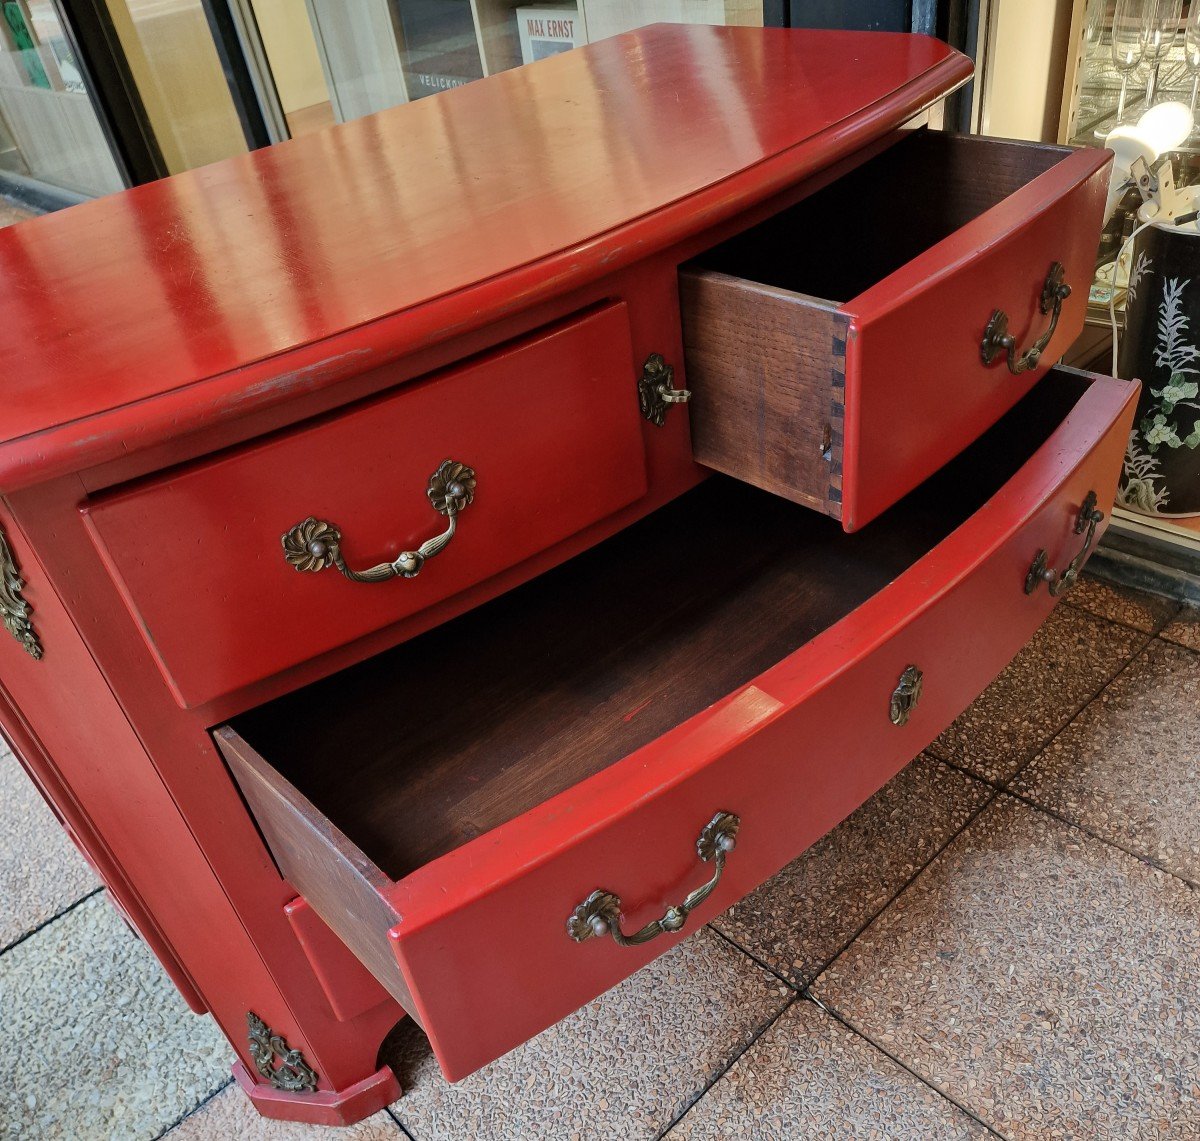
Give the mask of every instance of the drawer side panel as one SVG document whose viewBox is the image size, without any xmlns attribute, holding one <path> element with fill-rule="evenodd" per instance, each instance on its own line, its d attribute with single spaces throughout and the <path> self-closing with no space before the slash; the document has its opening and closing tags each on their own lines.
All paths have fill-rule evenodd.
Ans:
<svg viewBox="0 0 1200 1141">
<path fill-rule="evenodd" d="M 714 271 L 686 269 L 679 273 L 688 388 L 693 392 L 690 408 L 693 454 L 701 464 L 840 519 L 847 318 L 834 304 Z"/>
<path fill-rule="evenodd" d="M 335 827 L 237 735 L 223 726 L 214 733 L 215 742 L 226 760 L 283 876 L 406 1010 L 414 1014 L 413 999 L 380 934 L 399 921 L 399 916 L 384 897 L 389 883 Z"/>
</svg>

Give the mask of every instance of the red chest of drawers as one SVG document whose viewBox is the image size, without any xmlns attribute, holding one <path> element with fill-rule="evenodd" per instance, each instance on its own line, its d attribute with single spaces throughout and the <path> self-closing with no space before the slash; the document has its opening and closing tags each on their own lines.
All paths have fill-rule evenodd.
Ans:
<svg viewBox="0 0 1200 1141">
<path fill-rule="evenodd" d="M 238 1055 L 237 1076 L 266 1115 L 333 1124 L 359 1120 L 401 1092 L 376 1059 L 382 1037 L 405 1014 L 420 1022 L 449 1079 L 467 1075 L 610 987 L 766 879 L 864 801 L 952 720 L 1022 646 L 1077 575 L 1111 503 L 1137 386 L 1048 367 L 1079 331 L 1107 176 L 1106 153 L 949 137 L 922 128 L 923 111 L 970 76 L 965 59 L 923 37 L 656 26 L 306 138 L 0 232 L 5 375 L 2 388 L 0 722 L 17 755 L 194 1009 L 217 1019 Z"/>
</svg>

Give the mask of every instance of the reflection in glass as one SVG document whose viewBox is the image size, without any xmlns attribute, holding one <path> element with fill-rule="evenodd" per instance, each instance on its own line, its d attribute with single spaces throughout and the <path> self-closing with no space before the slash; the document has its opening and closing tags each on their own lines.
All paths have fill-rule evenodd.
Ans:
<svg viewBox="0 0 1200 1141">
<path fill-rule="evenodd" d="M 121 189 L 124 184 L 55 8 L 49 0 L 1 0 L 0 5 L 0 153 L 0 197 L 25 199 L 32 183 L 39 201 L 65 205 L 84 197 L 94 197 Z"/>
<path fill-rule="evenodd" d="M 763 22 L 763 0 L 531 0 L 306 0 L 336 120 L 343 121 L 442 91 L 609 36 L 659 21 L 759 25 Z"/>
<path fill-rule="evenodd" d="M 289 136 L 295 137 L 319 130 L 333 123 L 334 119 L 326 77 L 323 70 L 311 22 L 306 12 L 303 0 L 239 0 L 250 10 L 253 25 L 257 28 Z"/>
<path fill-rule="evenodd" d="M 105 0 L 168 169 L 176 173 L 247 151 L 246 141 L 200 0 Z"/>
</svg>

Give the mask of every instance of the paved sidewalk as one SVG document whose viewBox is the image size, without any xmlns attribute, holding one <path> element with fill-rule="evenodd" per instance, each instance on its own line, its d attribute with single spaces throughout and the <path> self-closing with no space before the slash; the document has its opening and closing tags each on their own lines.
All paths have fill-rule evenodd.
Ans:
<svg viewBox="0 0 1200 1141">
<path fill-rule="evenodd" d="M 229 1079 L 230 1053 L 210 1021 L 191 1015 L 145 948 L 127 930 L 9 754 L 0 751 L 0 1138 L 209 1141 L 336 1137 L 425 1141 L 555 1141 L 872 1138 L 902 1141 L 1094 1139 L 1200 1141 L 1200 612 L 1086 579 L 991 688 L 933 745 L 860 810 L 772 881 L 641 972 L 546 1033 L 458 1085 L 445 1084 L 419 1031 L 403 1022 L 388 1045 L 406 1095 L 387 1111 L 345 1133 L 261 1121 Z"/>
</svg>

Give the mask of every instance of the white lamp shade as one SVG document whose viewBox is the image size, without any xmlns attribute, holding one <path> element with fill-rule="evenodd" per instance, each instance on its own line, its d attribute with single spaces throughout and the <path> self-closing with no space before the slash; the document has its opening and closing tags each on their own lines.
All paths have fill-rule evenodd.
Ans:
<svg viewBox="0 0 1200 1141">
<path fill-rule="evenodd" d="M 1172 101 L 1157 104 L 1149 109 L 1139 118 L 1135 130 L 1154 150 L 1155 157 L 1180 146 L 1190 134 L 1193 126 L 1193 116 L 1188 106 L 1182 102 Z"/>
</svg>

